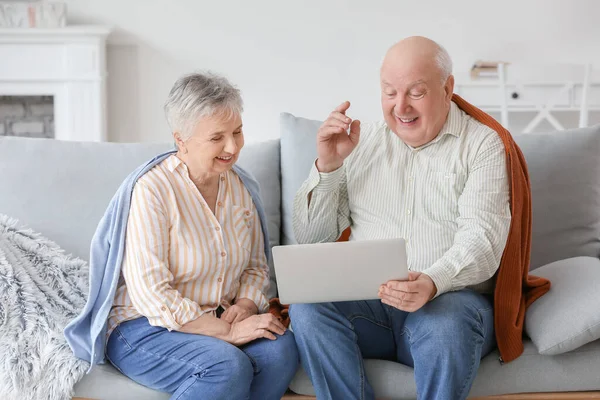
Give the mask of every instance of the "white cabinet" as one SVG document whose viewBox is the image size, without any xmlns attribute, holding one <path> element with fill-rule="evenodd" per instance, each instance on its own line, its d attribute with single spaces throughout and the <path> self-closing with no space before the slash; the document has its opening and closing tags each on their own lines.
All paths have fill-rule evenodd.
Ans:
<svg viewBox="0 0 600 400">
<path fill-rule="evenodd" d="M 582 84 L 556 83 L 532 83 L 530 84 L 507 84 L 504 90 L 504 94 L 509 112 L 522 111 L 537 111 L 551 101 L 553 110 L 578 111 L 581 104 Z M 501 111 L 502 102 L 500 85 L 493 83 L 456 83 L 455 92 L 466 100 L 487 112 L 494 112 Z M 600 110 L 600 83 L 591 83 L 588 99 L 589 110 Z"/>
<path fill-rule="evenodd" d="M 533 131 L 537 125 L 545 119 L 558 130 L 565 129 L 553 112 L 570 113 L 575 114 L 578 118 L 580 127 L 588 125 L 589 112 L 600 111 L 600 82 L 589 82 L 589 73 L 583 82 L 538 82 L 504 83 L 500 80 L 488 81 L 456 82 L 455 87 L 455 93 L 486 112 L 501 113 L 501 124 L 510 130 L 511 115 L 518 113 L 532 113 L 536 114 L 521 132 L 527 133 Z M 583 101 L 584 87 L 587 87 L 587 103 Z"/>
</svg>

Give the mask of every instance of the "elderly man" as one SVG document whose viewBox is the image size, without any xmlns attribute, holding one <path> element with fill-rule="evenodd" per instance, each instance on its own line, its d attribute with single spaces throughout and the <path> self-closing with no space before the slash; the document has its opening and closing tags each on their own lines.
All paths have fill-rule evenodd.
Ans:
<svg viewBox="0 0 600 400">
<path fill-rule="evenodd" d="M 406 239 L 410 273 L 408 281 L 382 282 L 379 293 L 380 300 L 316 304 L 291 305 L 290 315 L 303 366 L 314 385 L 318 399 L 374 399 L 374 392 L 365 375 L 363 357 L 392 360 L 414 368 L 418 397 L 422 399 L 463 399 L 467 397 L 482 358 L 495 347 L 493 294 L 495 274 L 499 268 L 511 226 L 511 197 L 505 144 L 498 133 L 465 113 L 452 101 L 454 81 L 451 58 L 441 46 L 424 37 L 411 37 L 396 44 L 387 53 L 381 68 L 381 99 L 385 123 L 362 124 L 346 115 L 351 103 L 344 102 L 334 110 L 320 128 L 317 137 L 317 159 L 308 178 L 296 195 L 294 206 L 294 232 L 299 243 L 334 242 L 347 228 L 351 228 L 350 241 L 401 237 Z M 518 279 L 514 291 L 520 293 Z"/>
</svg>

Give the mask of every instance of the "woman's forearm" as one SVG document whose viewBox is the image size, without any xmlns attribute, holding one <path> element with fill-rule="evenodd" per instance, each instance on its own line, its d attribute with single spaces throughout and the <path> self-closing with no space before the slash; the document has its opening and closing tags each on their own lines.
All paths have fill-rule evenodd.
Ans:
<svg viewBox="0 0 600 400">
<path fill-rule="evenodd" d="M 207 313 L 194 320 L 183 325 L 178 331 L 185 333 L 198 334 L 213 337 L 224 340 L 229 336 L 231 328 L 231 324 L 208 313 Z"/>
</svg>

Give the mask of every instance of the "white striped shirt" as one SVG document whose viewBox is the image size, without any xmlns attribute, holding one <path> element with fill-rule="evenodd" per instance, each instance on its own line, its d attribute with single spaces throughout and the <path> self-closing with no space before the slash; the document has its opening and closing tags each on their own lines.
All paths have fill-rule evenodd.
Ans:
<svg viewBox="0 0 600 400">
<path fill-rule="evenodd" d="M 187 166 L 173 154 L 142 176 L 134 187 L 127 227 L 124 258 L 120 278 L 108 324 L 108 336 L 119 323 L 143 316 L 147 317 L 151 325 L 177 330 L 207 312 L 214 313 L 220 304 L 225 310 L 239 298 L 250 298 L 258 307 L 260 313 L 269 310 L 266 295 L 269 284 L 269 271 L 264 250 L 264 239 L 258 214 L 249 193 L 238 176 L 231 170 L 220 175 L 216 207 L 214 214 L 189 176 Z"/>
<path fill-rule="evenodd" d="M 431 142 L 415 149 L 407 145 L 382 122 L 362 125 L 359 143 L 340 169 L 329 173 L 319 173 L 315 165 L 295 198 L 293 223 L 296 240 L 301 243 L 329 242 L 336 240 L 347 227 L 351 227 L 351 240 L 406 238 L 409 270 L 429 274 L 437 288 L 437 296 L 448 291 L 470 287 L 487 293 L 493 289 L 493 277 L 499 266 L 510 226 L 509 183 L 504 145 L 496 132 L 467 115 L 452 102 L 447 120 L 439 135 Z"/>
</svg>

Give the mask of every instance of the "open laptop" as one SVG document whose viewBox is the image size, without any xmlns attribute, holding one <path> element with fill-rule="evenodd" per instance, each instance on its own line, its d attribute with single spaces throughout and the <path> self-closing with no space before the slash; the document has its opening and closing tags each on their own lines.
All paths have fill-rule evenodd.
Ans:
<svg viewBox="0 0 600 400">
<path fill-rule="evenodd" d="M 408 280 L 408 271 L 405 239 L 389 239 L 296 245 L 278 246 L 273 247 L 273 257 L 280 302 L 284 304 L 328 302 L 377 299 L 379 287 L 390 280 Z"/>
</svg>

